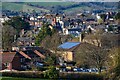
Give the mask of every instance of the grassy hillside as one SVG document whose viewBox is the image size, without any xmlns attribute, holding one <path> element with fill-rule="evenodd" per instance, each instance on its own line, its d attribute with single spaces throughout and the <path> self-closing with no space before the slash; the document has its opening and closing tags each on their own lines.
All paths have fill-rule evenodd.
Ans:
<svg viewBox="0 0 120 80">
<path fill-rule="evenodd" d="M 37 12 L 42 12 L 40 11 L 46 12 L 50 12 L 51 10 L 55 11 L 53 10 L 59 10 L 65 12 L 78 11 L 76 10 L 81 11 L 85 10 L 98 9 L 102 9 L 106 7 L 107 8 L 112 8 L 117 6 L 116 3 L 84 3 L 70 2 L 27 2 L 15 3 L 9 2 L 6 2 L 2 3 L 2 9 L 5 10 L 21 11 L 29 12 L 27 11 L 32 12 L 34 10 Z"/>
<path fill-rule="evenodd" d="M 77 11 L 82 11 L 87 10 L 91 10 L 91 8 L 86 6 L 80 6 L 78 7 L 72 8 L 64 10 L 64 12 L 65 12 L 68 13 L 66 12 Z"/>
<path fill-rule="evenodd" d="M 23 11 L 27 12 L 29 8 L 30 13 L 33 9 L 34 10 L 38 12 L 40 11 L 49 12 L 49 10 L 41 8 L 39 8 L 32 6 L 27 5 L 23 3 L 19 4 L 15 3 L 3 2 L 2 5 L 2 9 L 5 10 L 19 11 Z"/>
<path fill-rule="evenodd" d="M 60 5 L 63 6 L 68 6 L 76 3 L 74 2 L 26 2 L 23 4 L 29 4 L 42 6 L 46 7 L 49 6 L 49 7 L 54 6 Z"/>
<path fill-rule="evenodd" d="M 5 9 L 8 10 L 16 10 L 14 11 L 22 10 L 23 9 L 23 5 L 19 4 L 11 3 L 3 2 L 2 5 L 2 9 L 5 10 Z"/>
<path fill-rule="evenodd" d="M 54 7 L 58 5 L 64 6 L 68 6 L 76 3 L 72 2 L 74 3 L 68 2 L 29 2 L 17 3 L 7 2 L 3 2 L 2 5 L 2 9 L 5 10 L 19 11 L 23 11 L 27 12 L 29 10 L 31 13 L 33 9 L 34 10 L 37 12 L 43 11 L 44 12 L 49 12 L 50 10 L 45 7 L 50 7 L 54 6 Z M 37 7 L 36 8 L 36 4 L 37 6 L 41 6 L 44 8 L 39 7 L 41 8 Z M 31 6 L 30 4 L 34 5 L 35 6 Z"/>
</svg>

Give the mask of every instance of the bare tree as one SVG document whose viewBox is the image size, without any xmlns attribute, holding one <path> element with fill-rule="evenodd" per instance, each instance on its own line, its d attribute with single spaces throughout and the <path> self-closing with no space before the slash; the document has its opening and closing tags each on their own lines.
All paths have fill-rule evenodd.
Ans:
<svg viewBox="0 0 120 80">
<path fill-rule="evenodd" d="M 112 80 L 119 80 L 120 78 L 120 73 L 119 75 L 120 71 L 120 47 L 115 47 L 111 49 L 109 56 L 109 63 L 108 61 L 109 71 L 107 77 L 111 79 Z"/>
<path fill-rule="evenodd" d="M 6 25 L 7 26 L 3 26 L 2 31 L 2 48 L 5 50 L 11 50 L 13 42 L 14 42 L 14 36 L 16 32 L 14 28 L 10 26 Z"/>
<path fill-rule="evenodd" d="M 56 62 L 57 65 L 59 61 L 59 57 L 61 56 L 61 54 L 58 50 L 58 46 L 63 43 L 69 40 L 70 38 L 71 40 L 71 36 L 67 35 L 68 36 L 61 35 L 57 32 L 56 32 L 51 36 L 44 37 L 46 38 L 42 40 L 41 45 L 41 46 L 50 50 L 51 50 L 54 56 L 54 59 Z M 55 58 L 56 58 L 56 59 L 55 60 Z M 49 58 L 49 60 L 50 60 L 50 59 Z"/>
<path fill-rule="evenodd" d="M 41 45 L 43 47 L 50 49 L 55 50 L 60 43 L 61 45 L 61 39 L 59 38 L 61 38 L 59 34 L 57 33 L 55 33 L 51 36 L 44 37 L 46 38 L 42 40 Z"/>
<path fill-rule="evenodd" d="M 90 66 L 93 66 L 98 68 L 99 72 L 101 72 L 102 67 L 105 66 L 106 66 L 106 61 L 108 61 L 109 53 L 110 49 L 114 46 L 118 46 L 117 45 L 116 41 L 118 40 L 116 35 L 111 35 L 99 33 L 95 33 L 95 34 L 88 35 L 87 37 L 88 41 L 86 41 L 83 43 L 81 43 L 80 48 L 79 46 L 75 54 L 76 56 L 76 60 L 79 61 L 77 60 L 81 61 L 82 64 L 86 63 Z M 115 37 L 112 39 L 110 38 Z"/>
<path fill-rule="evenodd" d="M 41 45 L 41 46 L 51 50 L 57 51 L 58 46 L 63 43 L 68 41 L 72 38 L 71 37 L 70 35 L 63 36 L 65 35 L 61 35 L 57 32 L 55 33 L 51 36 L 44 37 L 46 38 L 42 40 Z"/>
<path fill-rule="evenodd" d="M 103 66 L 105 66 L 105 62 L 107 59 L 108 55 L 107 52 L 108 54 L 107 50 L 104 50 L 104 49 L 100 47 L 98 47 L 90 49 L 89 47 L 88 51 L 89 49 L 89 54 L 87 51 L 86 53 L 87 57 L 86 55 L 86 60 L 90 61 L 90 65 L 91 64 L 97 67 L 100 73 Z"/>
<path fill-rule="evenodd" d="M 102 67 L 105 66 L 105 62 L 107 59 L 108 53 L 107 55 L 107 50 L 104 49 L 100 47 L 98 47 L 88 43 L 81 43 L 80 48 L 79 46 L 75 53 L 75 58 L 77 62 L 80 61 L 82 62 L 79 62 L 83 65 L 87 65 L 91 67 L 95 67 L 98 68 L 99 72 L 101 72 Z"/>
</svg>

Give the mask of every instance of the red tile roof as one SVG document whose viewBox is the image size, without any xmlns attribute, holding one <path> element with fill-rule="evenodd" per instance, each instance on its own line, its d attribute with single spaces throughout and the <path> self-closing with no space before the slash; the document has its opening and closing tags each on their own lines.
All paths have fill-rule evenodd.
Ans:
<svg viewBox="0 0 120 80">
<path fill-rule="evenodd" d="M 0 58 L 2 58 L 2 63 L 8 63 L 12 62 L 15 56 L 16 52 L 0 52 Z"/>
</svg>

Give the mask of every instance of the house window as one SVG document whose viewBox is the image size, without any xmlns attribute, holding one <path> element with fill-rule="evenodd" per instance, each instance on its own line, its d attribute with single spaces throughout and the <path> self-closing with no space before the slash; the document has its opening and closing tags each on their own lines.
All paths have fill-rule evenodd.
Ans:
<svg viewBox="0 0 120 80">
<path fill-rule="evenodd" d="M 22 65 L 21 64 L 21 68 L 26 69 L 27 67 L 28 66 Z"/>
<path fill-rule="evenodd" d="M 23 58 L 21 58 L 20 61 L 23 62 L 26 60 Z"/>
<path fill-rule="evenodd" d="M 23 65 L 21 65 L 21 68 L 23 68 Z"/>
<path fill-rule="evenodd" d="M 5 66 L 9 66 L 9 63 L 4 63 Z"/>
</svg>

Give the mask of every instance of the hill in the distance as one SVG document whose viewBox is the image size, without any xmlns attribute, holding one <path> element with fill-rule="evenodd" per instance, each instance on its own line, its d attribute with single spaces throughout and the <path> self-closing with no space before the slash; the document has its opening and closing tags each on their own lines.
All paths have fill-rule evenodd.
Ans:
<svg viewBox="0 0 120 80">
<path fill-rule="evenodd" d="M 84 10 L 99 9 L 111 9 L 109 8 L 113 9 L 117 8 L 117 3 L 113 2 L 115 3 L 111 2 L 104 2 L 106 3 L 100 2 L 79 2 L 81 3 L 77 2 L 3 2 L 2 5 L 2 9 L 5 10 L 20 11 L 28 12 L 32 12 L 34 10 L 37 12 L 42 12 L 40 11 L 47 12 L 52 12 L 50 11 L 57 12 L 59 11 L 66 12 L 81 10 L 81 11 Z"/>
</svg>

